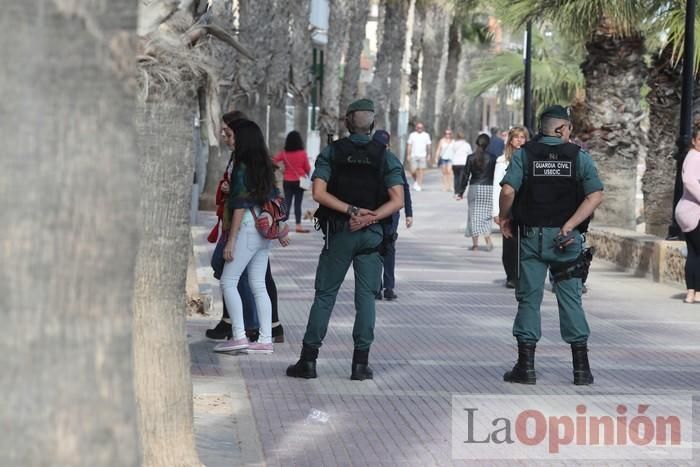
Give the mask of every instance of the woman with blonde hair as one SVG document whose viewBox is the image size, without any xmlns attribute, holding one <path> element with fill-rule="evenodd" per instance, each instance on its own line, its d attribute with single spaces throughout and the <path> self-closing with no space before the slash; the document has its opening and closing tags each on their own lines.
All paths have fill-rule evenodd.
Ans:
<svg viewBox="0 0 700 467">
<path fill-rule="evenodd" d="M 495 222 L 498 223 L 499 207 L 499 200 L 501 188 L 500 183 L 504 176 L 513 154 L 517 150 L 528 141 L 528 132 L 526 128 L 522 127 L 513 127 L 508 133 L 503 155 L 499 156 L 496 161 L 494 172 L 493 187 L 493 217 Z M 507 239 L 503 237 L 502 263 L 506 274 L 506 288 L 516 288 L 518 259 L 517 252 L 517 239 L 514 237 Z"/>
</svg>

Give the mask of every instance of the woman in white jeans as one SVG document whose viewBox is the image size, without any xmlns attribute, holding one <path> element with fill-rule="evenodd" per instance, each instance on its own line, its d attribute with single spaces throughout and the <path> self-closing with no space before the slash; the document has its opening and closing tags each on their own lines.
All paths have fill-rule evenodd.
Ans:
<svg viewBox="0 0 700 467">
<path fill-rule="evenodd" d="M 263 238 L 256 229 L 252 210 L 258 213 L 262 204 L 276 195 L 272 162 L 266 148 L 261 130 L 254 122 L 247 121 L 236 125 L 233 129 L 234 165 L 230 179 L 230 192 L 226 203 L 224 215 L 231 217 L 231 227 L 228 239 L 223 252 L 225 263 L 220 281 L 224 299 L 232 320 L 232 337 L 214 348 L 217 352 L 244 351 L 251 353 L 273 353 L 271 330 L 272 307 L 265 283 L 265 278 L 271 241 Z M 237 287 L 241 275 L 247 267 L 249 284 L 254 296 L 260 327 L 260 334 L 257 342 L 249 342 L 246 337 L 243 316 L 243 307 Z M 284 247 L 289 243 L 288 236 L 279 240 Z"/>
</svg>

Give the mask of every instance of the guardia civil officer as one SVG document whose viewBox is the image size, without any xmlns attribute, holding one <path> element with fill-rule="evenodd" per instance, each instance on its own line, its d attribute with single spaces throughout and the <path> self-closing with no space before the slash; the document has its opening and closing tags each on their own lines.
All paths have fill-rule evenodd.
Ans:
<svg viewBox="0 0 700 467">
<path fill-rule="evenodd" d="M 541 322 L 540 311 L 546 274 L 549 266 L 557 280 L 555 288 L 559 314 L 561 337 L 572 347 L 574 384 L 585 385 L 594 383 L 587 356 L 588 327 L 581 301 L 582 232 L 586 230 L 588 220 L 603 200 L 603 186 L 591 156 L 576 145 L 568 143 L 572 127 L 568 109 L 557 105 L 546 108 L 540 118 L 540 135 L 536 140 L 527 143 L 513 155 L 509 168 L 501 183 L 499 220 L 503 237 L 519 236 L 519 280 L 516 292 L 518 311 L 512 329 L 518 343 L 518 360 L 513 369 L 504 375 L 504 380 L 513 383 L 536 384 L 534 361 L 536 344 L 541 336 Z"/>
<path fill-rule="evenodd" d="M 374 375 L 368 364 L 369 350 L 374 338 L 375 310 L 375 295 L 379 292 L 382 261 L 379 251 L 383 240 L 382 220 L 388 219 L 404 205 L 402 166 L 396 156 L 379 143 L 369 139 L 374 123 L 374 103 L 367 99 L 361 99 L 350 104 L 347 109 L 345 120 L 350 136 L 336 141 L 325 148 L 317 158 L 313 175 L 313 199 L 321 205 L 314 216 L 325 237 L 325 243 L 320 255 L 316 273 L 314 302 L 311 308 L 299 361 L 288 367 L 286 374 L 293 377 L 316 378 L 316 359 L 327 329 L 338 291 L 351 264 L 355 275 L 355 301 L 356 315 L 353 329 L 354 351 L 352 359 L 351 380 L 371 379 Z"/>
</svg>

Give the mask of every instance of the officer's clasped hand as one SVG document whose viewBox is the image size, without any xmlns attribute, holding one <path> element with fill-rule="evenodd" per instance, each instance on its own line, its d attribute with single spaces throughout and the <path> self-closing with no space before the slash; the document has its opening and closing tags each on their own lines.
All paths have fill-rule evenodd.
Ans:
<svg viewBox="0 0 700 467">
<path fill-rule="evenodd" d="M 573 241 L 575 235 L 574 231 L 569 231 L 565 236 L 561 233 L 554 238 L 554 242 L 556 247 L 561 251 L 565 250 L 568 245 Z"/>
<path fill-rule="evenodd" d="M 363 208 L 359 210 L 358 214 L 350 216 L 349 223 L 351 233 L 352 232 L 362 229 L 372 224 L 377 222 L 377 216 L 373 211 Z"/>
</svg>

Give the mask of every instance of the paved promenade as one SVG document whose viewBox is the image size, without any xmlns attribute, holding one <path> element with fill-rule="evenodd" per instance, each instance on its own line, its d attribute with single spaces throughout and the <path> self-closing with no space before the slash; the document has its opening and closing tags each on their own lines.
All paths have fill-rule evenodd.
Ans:
<svg viewBox="0 0 700 467">
<path fill-rule="evenodd" d="M 695 449 L 694 461 L 598 461 L 452 460 L 451 403 L 452 395 L 568 395 L 655 394 L 684 396 L 700 394 L 700 307 L 681 303 L 684 290 L 613 270 L 612 266 L 595 260 L 584 305 L 591 328 L 590 358 L 596 384 L 587 388 L 572 385 L 570 348 L 560 338 L 555 295 L 546 291 L 542 308 L 543 335 L 536 352 L 537 386 L 506 384 L 501 378 L 516 360 L 516 346 L 510 330 L 517 305 L 512 291 L 504 288 L 499 235 L 494 236 L 496 247 L 492 252 L 467 250 L 470 243 L 463 235 L 467 201 L 455 202 L 449 193 L 439 191 L 438 173 L 431 171 L 426 190 L 413 194 L 415 216 L 412 230 L 402 226 L 397 245 L 397 301 L 377 303 L 376 338 L 369 357 L 376 376 L 373 381 L 357 382 L 349 380 L 353 344 L 351 334 L 354 316 L 352 268 L 340 293 L 318 363 L 318 380 L 301 380 L 285 377 L 285 368 L 297 360 L 313 293 L 315 267 L 322 244 L 321 233 L 292 234 L 292 244 L 284 250 L 277 244 L 272 253 L 272 268 L 279 292 L 279 313 L 285 329 L 286 343 L 276 345 L 272 355 L 223 355 L 210 352 L 215 343 L 204 338 L 204 330 L 220 320 L 222 296 L 207 264 L 213 247 L 205 241 L 214 217 L 200 212 L 199 224 L 192 229 L 201 290 L 214 296 L 210 317 L 191 317 L 188 326 L 192 355 L 197 439 L 202 461 L 210 467 L 241 465 L 302 466 L 561 465 L 700 465 L 700 451 Z M 700 425 L 700 418 L 696 409 L 695 426 Z"/>
</svg>

